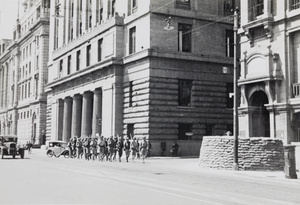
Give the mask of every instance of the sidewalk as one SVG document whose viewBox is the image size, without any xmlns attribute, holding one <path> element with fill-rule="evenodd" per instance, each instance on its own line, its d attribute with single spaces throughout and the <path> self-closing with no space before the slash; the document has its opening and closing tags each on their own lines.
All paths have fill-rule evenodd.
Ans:
<svg viewBox="0 0 300 205">
<path fill-rule="evenodd" d="M 179 169 L 183 170 L 190 171 L 200 174 L 203 173 L 203 174 L 208 172 L 211 174 L 236 177 L 235 176 L 255 178 L 256 179 L 262 179 L 275 180 L 273 179 L 289 182 L 293 182 L 300 183 L 300 172 L 297 172 L 297 179 L 289 179 L 285 177 L 285 175 L 284 171 L 247 171 L 239 170 L 241 171 L 226 170 L 222 170 L 205 168 L 201 168 L 199 165 L 199 159 L 195 157 L 188 158 L 186 157 L 182 158 L 178 157 L 165 157 L 155 156 L 147 159 L 147 160 L 155 162 L 165 166 L 170 166 L 175 168 L 173 169 Z M 34 155 L 39 156 L 43 156 L 47 157 L 46 154 L 46 149 L 38 149 L 36 148 L 32 150 L 32 154 L 29 154 L 26 152 L 25 156 L 31 155 L 34 156 Z M 122 159 L 125 156 L 123 155 Z"/>
</svg>

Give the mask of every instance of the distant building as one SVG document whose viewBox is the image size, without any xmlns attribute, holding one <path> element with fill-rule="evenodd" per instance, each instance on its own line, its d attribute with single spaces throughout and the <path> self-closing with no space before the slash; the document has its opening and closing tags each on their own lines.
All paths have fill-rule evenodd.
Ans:
<svg viewBox="0 0 300 205">
<path fill-rule="evenodd" d="M 233 90 L 233 26 L 231 9 L 235 4 L 230 1 L 219 1 L 215 0 L 201 1 L 178 0 L 174 1 L 164 0 L 141 0 L 116 1 L 112 0 L 93 0 L 89 1 L 77 0 L 63 1 L 51 1 L 49 52 L 47 95 L 47 139 L 68 141 L 72 136 L 93 136 L 97 132 L 106 137 L 117 135 L 140 138 L 144 136 L 151 141 L 154 154 L 160 153 L 159 148 L 160 142 L 167 141 L 167 148 L 171 146 L 172 141 L 177 140 L 181 146 L 183 154 L 198 154 L 203 135 L 224 135 L 228 130 L 232 131 L 232 99 L 228 96 Z"/>
<path fill-rule="evenodd" d="M 0 106 L 0 134 L 13 134 L 18 136 L 21 143 L 32 140 L 35 144 L 39 145 L 45 143 L 41 138 L 42 133 L 46 128 L 46 97 L 44 88 L 47 81 L 48 68 L 47 67 L 49 47 L 49 22 L 50 0 L 28 0 L 22 2 L 24 14 L 17 22 L 16 26 L 12 35 L 12 40 L 6 40 L 1 42 L 0 65 L 0 87 L 1 91 Z"/>
<path fill-rule="evenodd" d="M 248 0 L 243 2 L 240 13 L 241 17 L 240 33 L 241 37 L 241 75 L 238 82 L 241 89 L 241 104 L 239 108 L 239 135 L 245 137 L 259 137 L 261 136 L 281 139 L 287 144 L 300 141 L 300 83 L 300 66 L 299 62 L 300 28 L 300 2 L 293 0 L 275 1 L 259 0 Z"/>
</svg>

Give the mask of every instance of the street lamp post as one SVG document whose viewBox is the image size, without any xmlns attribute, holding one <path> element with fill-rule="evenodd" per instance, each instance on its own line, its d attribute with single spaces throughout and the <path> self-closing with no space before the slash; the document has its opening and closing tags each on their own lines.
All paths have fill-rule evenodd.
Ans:
<svg viewBox="0 0 300 205">
<path fill-rule="evenodd" d="M 237 7 L 234 11 L 234 24 L 233 28 L 234 32 L 234 103 L 233 118 L 233 123 L 234 131 L 233 129 L 234 139 L 234 143 L 233 147 L 234 151 L 234 157 L 233 170 L 237 170 L 239 169 L 238 160 L 238 113 L 237 104 L 238 100 L 237 93 L 237 79 L 238 81 L 237 72 L 237 42 L 238 22 L 238 9 Z"/>
</svg>

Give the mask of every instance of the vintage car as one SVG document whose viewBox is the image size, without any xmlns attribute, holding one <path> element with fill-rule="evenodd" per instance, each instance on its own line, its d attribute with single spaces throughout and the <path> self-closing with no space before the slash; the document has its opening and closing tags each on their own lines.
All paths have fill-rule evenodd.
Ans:
<svg viewBox="0 0 300 205">
<path fill-rule="evenodd" d="M 50 157 L 54 156 L 58 158 L 59 157 L 62 155 L 67 158 L 69 157 L 69 153 L 70 153 L 67 147 L 67 143 L 63 141 L 50 141 L 49 144 L 49 146 L 46 152 L 46 154 L 49 158 Z"/>
<path fill-rule="evenodd" d="M 17 144 L 17 136 L 7 135 L 0 135 L 0 154 L 2 159 L 3 159 L 5 155 L 11 155 L 14 159 L 16 155 L 20 155 L 21 158 L 24 159 L 25 153 L 25 149 L 21 145 Z"/>
</svg>

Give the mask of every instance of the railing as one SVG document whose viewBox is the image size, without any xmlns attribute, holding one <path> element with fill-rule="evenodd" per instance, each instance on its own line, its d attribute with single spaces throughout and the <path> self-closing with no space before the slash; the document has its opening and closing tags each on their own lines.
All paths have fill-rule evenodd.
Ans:
<svg viewBox="0 0 300 205">
<path fill-rule="evenodd" d="M 299 98 L 300 96 L 300 83 L 296 83 L 292 84 L 292 89 L 293 95 L 295 98 Z"/>
<path fill-rule="evenodd" d="M 300 0 L 291 0 L 291 3 L 290 10 L 295 10 L 300 8 Z"/>
</svg>

